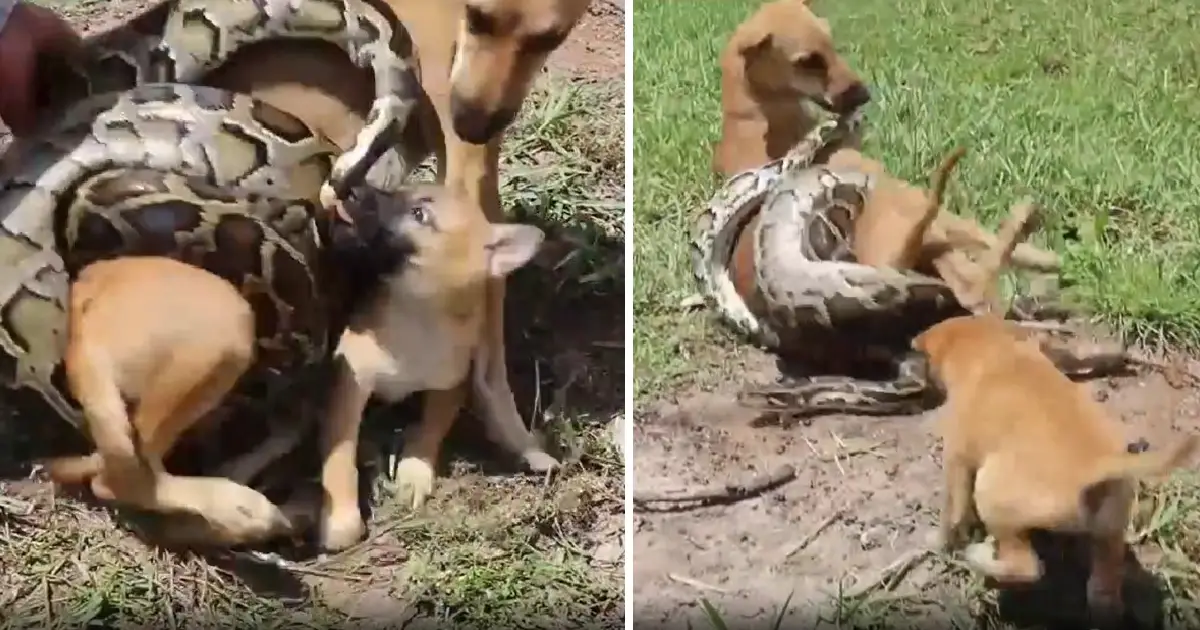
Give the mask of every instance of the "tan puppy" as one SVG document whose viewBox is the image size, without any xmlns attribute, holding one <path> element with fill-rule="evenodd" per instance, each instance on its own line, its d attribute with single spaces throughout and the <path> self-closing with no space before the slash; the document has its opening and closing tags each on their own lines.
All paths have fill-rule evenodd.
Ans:
<svg viewBox="0 0 1200 630">
<path fill-rule="evenodd" d="M 438 181 L 463 193 L 491 222 L 505 219 L 500 203 L 498 166 L 503 133 L 520 109 L 548 55 L 562 43 L 586 11 L 591 0 L 384 0 L 404 23 L 418 51 L 421 81 L 430 101 L 416 114 L 421 122 L 406 129 L 403 153 L 407 160 L 419 161 L 433 152 L 437 155 Z M 283 41 L 249 48 L 206 78 L 206 84 L 247 93 L 293 114 L 343 148 L 349 147 L 362 127 L 370 103 L 373 81 L 369 74 L 352 66 L 341 51 L 304 41 Z M 498 279 L 477 288 L 488 298 L 477 302 L 486 310 L 486 333 L 481 339 L 473 385 L 490 438 L 534 472 L 546 472 L 559 463 L 540 447 L 517 410 L 508 378 L 503 329 L 504 282 Z M 467 394 L 465 387 L 443 397 L 458 396 L 458 402 L 433 405 L 426 414 L 458 414 Z M 437 424 L 452 424 L 453 417 Z"/>
<path fill-rule="evenodd" d="M 720 57 L 722 100 L 722 136 L 714 146 L 713 171 L 724 178 L 781 157 L 812 129 L 815 121 L 804 105 L 805 100 L 837 114 L 851 113 L 871 100 L 868 88 L 836 50 L 827 21 L 812 13 L 805 0 L 775 0 L 762 5 L 734 31 Z"/>
<path fill-rule="evenodd" d="M 359 509 L 357 455 L 359 428 L 365 406 L 373 393 L 390 402 L 398 402 L 418 391 L 427 390 L 422 419 L 413 436 L 406 436 L 404 452 L 395 475 L 401 499 L 417 508 L 431 491 L 440 447 L 462 405 L 464 384 L 487 329 L 483 284 L 494 278 L 503 278 L 534 256 L 544 236 L 536 226 L 490 223 L 461 192 L 429 186 L 393 195 L 365 190 L 355 191 L 343 208 L 358 232 L 346 245 L 335 239 L 331 246 L 345 269 L 350 270 L 351 318 L 337 348 L 338 365 L 328 418 L 323 426 L 322 448 L 324 455 L 322 479 L 326 500 L 321 518 L 320 541 L 325 549 L 338 550 L 358 542 L 365 530 Z M 399 247 L 378 247 L 375 243 L 393 243 Z"/>
<path fill-rule="evenodd" d="M 1032 341 L 1021 341 L 1011 325 L 992 315 L 952 318 L 928 329 L 914 340 L 913 347 L 929 356 L 931 371 L 945 387 L 948 401 L 939 419 L 944 445 L 946 493 L 939 540 L 945 549 L 956 548 L 972 519 L 971 502 L 995 543 L 971 543 L 966 549 L 966 559 L 975 569 L 1004 583 L 1036 582 L 1043 568 L 1029 541 L 1031 529 L 1087 534 L 1093 539 L 1092 570 L 1088 585 L 1089 609 L 1100 618 L 1119 618 L 1123 607 L 1121 596 L 1125 535 L 1138 479 L 1167 473 L 1185 463 L 1200 443 L 1195 435 L 1182 436 L 1166 450 L 1129 455 L 1119 422 L 1112 421 L 1086 390 L 1061 374 Z"/>
<path fill-rule="evenodd" d="M 163 460 L 181 435 L 216 407 L 253 362 L 255 343 L 254 317 L 250 305 L 229 282 L 198 268 L 165 257 L 131 257 L 97 262 L 83 269 L 71 292 L 66 372 L 70 388 L 84 410 L 86 425 L 97 450 L 91 456 L 59 458 L 46 463 L 51 478 L 60 483 L 90 482 L 96 497 L 164 513 L 182 512 L 201 516 L 206 526 L 188 532 L 189 522 L 180 522 L 170 533 L 176 540 L 230 545 L 257 542 L 289 531 L 290 525 L 283 513 L 262 494 L 226 478 L 174 476 L 164 470 Z M 131 419 L 125 407 L 128 401 L 136 405 Z"/>
</svg>

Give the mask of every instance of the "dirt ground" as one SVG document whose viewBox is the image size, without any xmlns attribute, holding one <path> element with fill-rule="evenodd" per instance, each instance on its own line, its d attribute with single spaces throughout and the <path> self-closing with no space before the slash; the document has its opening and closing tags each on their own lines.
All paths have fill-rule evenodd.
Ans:
<svg viewBox="0 0 1200 630">
<path fill-rule="evenodd" d="M 772 362 L 758 353 L 728 373 L 747 375 L 730 382 L 728 391 L 688 392 L 634 414 L 635 493 L 687 491 L 730 482 L 743 482 L 786 465 L 795 467 L 796 479 L 763 494 L 728 505 L 655 504 L 665 511 L 636 510 L 634 517 L 634 620 L 639 626 L 708 627 L 700 600 L 708 599 L 729 626 L 766 626 L 791 596 L 784 628 L 814 623 L 818 618 L 841 627 L 879 627 L 879 618 L 905 612 L 951 621 L 977 615 L 978 602 L 966 596 L 961 576 L 939 559 L 918 554 L 929 540 L 941 502 L 940 445 L 931 432 L 930 416 L 877 418 L 826 416 L 792 428 L 751 428 L 754 412 L 738 407 L 733 390 L 758 382 L 771 382 L 775 372 Z M 1148 372 L 1133 376 L 1090 381 L 1096 396 L 1127 424 L 1130 442 L 1144 440 L 1152 447 L 1162 447 L 1177 432 L 1200 428 L 1200 393 L 1194 387 L 1175 389 L 1160 373 Z M 1138 549 L 1142 562 L 1162 560 L 1161 549 Z M 897 564 L 905 566 L 908 575 L 893 577 Z M 891 577 L 888 588 L 877 588 L 883 575 Z M 883 596 L 871 603 L 867 594 Z"/>
<path fill-rule="evenodd" d="M 448 465 L 425 512 L 414 516 L 387 501 L 388 481 L 378 479 L 369 540 L 342 555 L 279 564 L 248 562 L 244 555 L 215 560 L 149 548 L 118 528 L 112 515 L 63 496 L 47 484 L 21 479 L 0 480 L 0 560 L 9 576 L 0 581 L 0 606 L 32 622 L 153 624 L 200 616 L 194 623 L 277 624 L 282 620 L 317 628 L 343 624 L 348 620 L 486 625 L 487 619 L 538 626 L 545 611 L 587 619 L 589 627 L 623 626 L 623 466 L 609 440 L 608 422 L 622 413 L 624 397 L 623 294 L 619 281 L 580 279 L 562 259 L 572 254 L 553 225 L 545 226 L 549 253 L 512 278 L 507 318 L 511 379 L 521 411 L 533 417 L 550 442 L 559 444 L 566 472 L 553 482 L 513 474 L 491 459 L 462 421 L 448 448 Z M 522 146 L 511 159 L 537 163 L 542 169 L 514 169 L 522 187 L 562 186 L 547 193 L 570 205 L 577 197 L 600 203 L 619 218 L 623 172 L 621 111 L 605 111 L 604 120 L 586 114 L 588 107 L 619 107 L 621 100 L 609 100 L 579 108 L 586 123 L 558 120 L 552 111 L 537 123 L 564 133 L 589 125 L 587 143 L 571 137 L 514 140 Z M 547 65 L 557 84 L 596 86 L 588 94 L 624 94 L 624 0 L 594 0 L 587 16 Z M 142 0 L 82 0 L 66 3 L 46 1 L 84 31 L 104 30 L 155 3 Z M 598 227 L 588 250 L 600 267 L 621 266 L 621 235 Z M 555 158 L 543 145 L 572 144 L 575 150 L 565 168 L 582 174 L 554 178 L 540 172 L 553 169 Z M 527 108 L 555 109 L 554 95 L 533 95 Z M 595 223 L 619 227 L 620 221 L 606 216 Z M 613 130 L 593 128 L 610 120 Z M 0 420 L 0 440 L 8 434 Z"/>
</svg>

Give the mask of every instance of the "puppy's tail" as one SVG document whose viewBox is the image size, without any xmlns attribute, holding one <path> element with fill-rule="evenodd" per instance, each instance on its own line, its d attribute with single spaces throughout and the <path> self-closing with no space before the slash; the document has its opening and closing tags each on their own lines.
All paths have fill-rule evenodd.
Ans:
<svg viewBox="0 0 1200 630">
<path fill-rule="evenodd" d="M 926 234 L 929 228 L 938 218 L 950 176 L 957 165 L 966 152 L 965 147 L 958 147 L 947 155 L 932 176 L 928 203 L 921 218 L 908 237 L 905 251 L 919 251 L 926 238 Z"/>
<path fill-rule="evenodd" d="M 1104 458 L 1094 467 L 1092 486 L 1119 479 L 1139 479 L 1164 475 L 1184 465 L 1200 448 L 1200 436 L 1189 435 L 1170 448 L 1134 454 L 1124 453 Z"/>
<path fill-rule="evenodd" d="M 931 178 L 929 203 L 923 221 L 926 227 L 936 219 L 944 200 L 945 191 L 951 175 L 958 164 L 967 151 L 966 147 L 957 147 L 946 156 Z"/>
</svg>

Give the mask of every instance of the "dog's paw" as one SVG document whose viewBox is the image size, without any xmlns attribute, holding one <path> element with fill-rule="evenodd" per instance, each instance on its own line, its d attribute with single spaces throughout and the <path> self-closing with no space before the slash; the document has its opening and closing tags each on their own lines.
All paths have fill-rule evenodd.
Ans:
<svg viewBox="0 0 1200 630">
<path fill-rule="evenodd" d="M 365 536 L 366 530 L 365 525 L 356 507 L 354 509 L 334 511 L 327 510 L 322 513 L 319 530 L 319 543 L 322 549 L 329 551 L 341 551 L 359 542 Z"/>
<path fill-rule="evenodd" d="M 537 448 L 532 448 L 523 452 L 521 456 L 523 463 L 530 472 L 542 474 L 550 472 L 560 467 L 559 461 L 541 449 Z"/>
<path fill-rule="evenodd" d="M 994 575 L 996 572 L 996 563 L 995 548 L 991 542 L 986 541 L 968 544 L 964 551 L 964 557 L 968 564 L 977 571 L 986 575 Z"/>
<path fill-rule="evenodd" d="M 399 461 L 395 468 L 395 496 L 400 503 L 408 506 L 414 511 L 420 509 L 431 494 L 436 475 L 432 465 L 419 457 L 405 457 Z"/>
<path fill-rule="evenodd" d="M 228 545 L 236 545 L 260 542 L 291 531 L 291 523 L 279 508 L 265 496 L 250 488 L 225 480 L 216 480 L 222 487 L 214 489 L 201 514 L 212 529 L 217 542 Z"/>
</svg>

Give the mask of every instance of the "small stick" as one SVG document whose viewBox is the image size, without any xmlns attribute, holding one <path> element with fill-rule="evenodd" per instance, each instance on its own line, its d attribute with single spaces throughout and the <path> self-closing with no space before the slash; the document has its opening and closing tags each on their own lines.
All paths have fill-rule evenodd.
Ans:
<svg viewBox="0 0 1200 630">
<path fill-rule="evenodd" d="M 723 487 L 711 487 L 684 493 L 642 493 L 634 492 L 633 503 L 639 505 L 650 503 L 677 503 L 698 502 L 702 504 L 731 503 L 757 495 L 793 480 L 797 476 L 794 467 L 784 464 L 766 475 L 759 475 L 744 483 L 727 482 Z"/>
<path fill-rule="evenodd" d="M 699 590 L 705 590 L 727 594 L 731 592 L 730 590 L 705 583 L 689 577 L 668 572 L 667 577 L 673 581 L 681 583 L 690 586 Z"/>
<path fill-rule="evenodd" d="M 890 590 L 894 587 L 896 582 L 917 566 L 933 552 L 929 549 L 922 549 L 908 552 L 881 570 L 875 578 L 860 585 L 856 583 L 854 587 L 844 594 L 844 598 L 855 599 L 866 595 L 880 588 Z"/>
<path fill-rule="evenodd" d="M 845 513 L 846 509 L 840 509 L 828 517 L 799 541 L 791 546 L 791 547 L 784 555 L 783 561 L 786 561 L 804 549 L 810 544 L 826 529 L 835 522 L 841 519 Z"/>
</svg>

